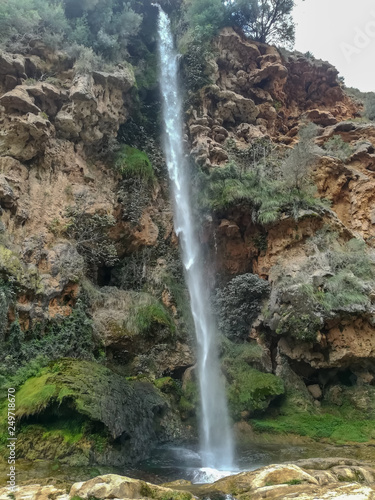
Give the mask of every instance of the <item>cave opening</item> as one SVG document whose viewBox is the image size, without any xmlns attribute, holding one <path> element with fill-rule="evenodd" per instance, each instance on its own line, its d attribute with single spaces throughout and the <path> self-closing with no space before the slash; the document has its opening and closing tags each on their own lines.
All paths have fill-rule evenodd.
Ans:
<svg viewBox="0 0 375 500">
<path fill-rule="evenodd" d="M 109 286 L 111 282 L 112 274 L 112 267 L 102 266 L 97 269 L 97 285 L 100 287 Z"/>
</svg>

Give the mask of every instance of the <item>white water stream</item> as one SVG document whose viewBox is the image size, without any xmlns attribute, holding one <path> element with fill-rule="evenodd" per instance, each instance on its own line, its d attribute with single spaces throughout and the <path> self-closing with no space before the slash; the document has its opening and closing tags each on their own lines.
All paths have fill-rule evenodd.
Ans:
<svg viewBox="0 0 375 500">
<path fill-rule="evenodd" d="M 182 103 L 179 90 L 178 75 L 178 55 L 174 48 L 169 18 L 160 7 L 156 5 L 159 9 L 159 36 L 160 78 L 163 103 L 163 115 L 165 127 L 164 147 L 173 196 L 175 230 L 179 238 L 182 251 L 182 259 L 186 274 L 186 279 L 190 295 L 191 309 L 194 320 L 198 349 L 198 373 L 201 401 L 201 447 L 202 467 L 230 472 L 233 468 L 233 442 L 229 422 L 224 386 L 219 366 L 216 342 L 216 330 L 211 312 L 207 286 L 205 280 L 204 266 L 191 205 L 189 167 L 184 150 L 183 137 Z"/>
</svg>

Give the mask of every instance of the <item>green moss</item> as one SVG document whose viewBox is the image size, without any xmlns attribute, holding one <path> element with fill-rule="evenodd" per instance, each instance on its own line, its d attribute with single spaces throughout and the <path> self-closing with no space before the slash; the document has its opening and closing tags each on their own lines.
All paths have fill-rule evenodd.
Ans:
<svg viewBox="0 0 375 500">
<path fill-rule="evenodd" d="M 151 187 L 156 183 L 156 179 L 153 167 L 146 153 L 130 146 L 124 145 L 117 154 L 115 162 L 115 166 L 124 178 L 135 178 L 140 180 Z"/>
<path fill-rule="evenodd" d="M 61 419 L 57 421 L 47 423 L 42 426 L 43 430 L 43 439 L 48 440 L 52 440 L 56 437 L 62 437 L 64 442 L 68 444 L 74 444 L 80 441 L 84 436 L 84 423 L 82 419 L 74 418 L 71 417 L 67 419 Z"/>
<path fill-rule="evenodd" d="M 223 355 L 222 362 L 223 368 L 228 380 L 229 385 L 228 390 L 228 402 L 230 411 L 234 419 L 239 420 L 242 412 L 264 411 L 268 406 L 271 400 L 275 397 L 284 393 L 284 386 L 281 379 L 272 374 L 261 372 L 254 368 L 255 364 L 261 365 L 260 361 L 263 353 L 261 347 L 254 343 L 247 343 L 235 344 L 224 338 L 222 343 Z"/>
<path fill-rule="evenodd" d="M 241 412 L 246 411 L 254 412 L 259 410 L 264 411 L 268 406 L 271 400 L 276 396 L 283 394 L 284 390 L 284 386 L 282 380 L 272 374 L 259 372 L 258 370 L 253 369 L 247 365 L 241 365 L 236 368 L 232 367 L 231 374 L 233 377 L 228 392 L 228 397 L 229 407 L 234 418 L 241 419 Z"/>
<path fill-rule="evenodd" d="M 57 389 L 55 384 L 46 383 L 50 377 L 51 374 L 47 373 L 39 377 L 32 377 L 26 381 L 16 394 L 16 415 L 19 417 L 26 417 L 33 414 L 37 414 L 43 411 L 56 396 Z"/>
<path fill-rule="evenodd" d="M 178 392 L 178 388 L 175 381 L 170 377 L 165 377 L 157 379 L 154 382 L 155 387 L 165 393 L 174 393 Z"/>
<path fill-rule="evenodd" d="M 309 314 L 300 314 L 296 311 L 294 309 L 288 308 L 283 314 L 279 323 L 276 333 L 280 335 L 289 335 L 300 340 L 310 342 L 314 342 L 317 337 L 317 333 L 321 327 L 321 321 L 313 312 Z"/>
<path fill-rule="evenodd" d="M 156 498 L 156 492 L 148 483 L 142 482 L 141 486 L 140 487 L 140 493 L 143 497 L 150 498 Z"/>
<path fill-rule="evenodd" d="M 139 333 L 143 335 L 148 335 L 152 333 L 154 329 L 158 327 L 163 326 L 168 328 L 172 334 L 175 332 L 175 325 L 169 313 L 162 304 L 158 303 L 154 303 L 140 307 L 137 311 L 135 318 L 135 325 Z"/>
<path fill-rule="evenodd" d="M 282 434 L 295 434 L 308 437 L 317 440 L 326 438 L 336 443 L 341 444 L 351 442 L 366 442 L 372 439 L 374 432 L 375 420 L 361 420 L 358 414 L 356 419 L 348 421 L 344 413 L 336 415 L 329 413 L 325 413 L 318 415 L 299 413 L 289 414 L 291 415 L 280 416 L 276 418 L 256 419 L 251 420 L 254 430 L 262 432 L 268 432 Z"/>
<path fill-rule="evenodd" d="M 189 380 L 184 383 L 182 390 L 182 394 L 178 404 L 178 408 L 181 413 L 182 417 L 186 420 L 190 417 L 194 417 L 197 407 L 199 403 L 199 390 L 196 382 L 192 380 Z"/>
<path fill-rule="evenodd" d="M 43 286 L 41 282 L 40 277 L 36 269 L 29 269 L 25 268 L 16 254 L 2 245 L 0 245 L 0 273 L 13 278 L 11 279 L 24 288 L 35 291 L 38 294 L 43 292 Z"/>
</svg>

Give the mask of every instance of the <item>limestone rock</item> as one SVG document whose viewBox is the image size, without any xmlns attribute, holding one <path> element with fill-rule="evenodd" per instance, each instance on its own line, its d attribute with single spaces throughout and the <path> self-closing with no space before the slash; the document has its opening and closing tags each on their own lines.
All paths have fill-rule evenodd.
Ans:
<svg viewBox="0 0 375 500">
<path fill-rule="evenodd" d="M 31 98 L 27 92 L 23 87 L 17 87 L 0 97 L 0 105 L 4 107 L 6 113 L 12 113 L 14 112 L 22 114 L 32 113 L 36 115 L 42 110 L 34 104 L 34 99 Z"/>
<path fill-rule="evenodd" d="M 80 140 L 86 145 L 92 147 L 100 147 L 101 142 L 107 138 L 115 136 L 121 123 L 127 118 L 124 96 L 135 84 L 134 74 L 127 68 L 121 68 L 113 73 L 95 72 L 91 75 L 79 75 L 75 79 L 69 93 L 69 100 L 56 115 L 56 130 L 61 137 L 75 141 Z"/>
<path fill-rule="evenodd" d="M 307 386 L 307 388 L 310 393 L 314 398 L 315 399 L 320 399 L 322 396 L 322 392 L 320 387 L 318 384 L 315 384 Z"/>
<path fill-rule="evenodd" d="M 318 125 L 321 125 L 325 127 L 327 126 L 334 125 L 337 123 L 337 119 L 328 111 L 322 111 L 318 109 L 315 109 L 308 112 L 304 115 L 307 119 Z"/>
<path fill-rule="evenodd" d="M 32 485 L 18 486 L 16 491 L 13 495 L 16 500 L 48 500 L 52 498 L 56 500 L 69 500 L 69 496 L 65 490 L 56 487 L 52 485 L 48 485 L 44 486 L 37 484 Z M 6 487 L 0 489 L 0 500 L 9 500 L 9 494 L 10 490 Z"/>
<path fill-rule="evenodd" d="M 0 174 L 0 204 L 3 208 L 12 210 L 16 208 L 17 199 L 14 193 L 4 176 Z"/>
<path fill-rule="evenodd" d="M 85 482 L 75 483 L 72 487 L 69 494 L 69 498 L 78 497 L 85 499 L 96 498 L 103 500 L 111 498 L 126 499 L 152 498 L 157 500 L 168 497 L 179 499 L 182 493 L 171 489 L 149 483 L 140 480 L 108 473 L 107 475 L 95 477 L 95 478 Z"/>
<path fill-rule="evenodd" d="M 0 154 L 12 157 L 21 161 L 26 161 L 30 160 L 36 156 L 42 154 L 46 146 L 47 141 L 54 136 L 54 128 L 49 121 L 41 116 L 29 112 L 26 116 L 7 116 L 1 119 L 3 126 L 0 132 Z"/>
</svg>

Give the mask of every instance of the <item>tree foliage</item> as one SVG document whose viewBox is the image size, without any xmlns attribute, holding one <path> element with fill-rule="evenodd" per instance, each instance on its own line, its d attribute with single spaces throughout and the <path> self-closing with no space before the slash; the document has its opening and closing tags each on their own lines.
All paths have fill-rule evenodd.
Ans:
<svg viewBox="0 0 375 500">
<path fill-rule="evenodd" d="M 293 46 L 295 35 L 295 29 L 291 13 L 294 5 L 294 0 L 233 0 L 229 1 L 221 0 L 193 0 L 190 5 L 187 16 L 190 26 L 194 28 L 198 26 L 207 37 L 214 35 L 218 30 L 224 26 L 238 26 L 251 38 L 262 43 L 267 43 Z"/>
<path fill-rule="evenodd" d="M 269 284 L 265 281 L 259 278 L 257 275 L 248 273 L 235 277 L 222 289 L 217 290 L 215 302 L 218 316 L 220 329 L 230 338 L 236 339 L 245 338 L 249 333 L 252 324 L 259 314 L 261 308 L 260 306 L 262 299 L 266 297 L 269 292 Z"/>
<path fill-rule="evenodd" d="M 300 191 L 307 186 L 310 181 L 310 171 L 315 159 L 315 149 L 313 139 L 317 134 L 318 127 L 312 123 L 302 128 L 299 135 L 299 142 L 289 155 L 283 165 L 283 175 L 288 187 Z"/>
<path fill-rule="evenodd" d="M 137 0 L 84 0 L 80 2 L 73 0 L 3 0 L 0 4 L 0 43 L 9 48 L 19 47 L 33 39 L 40 38 L 48 45 L 68 46 L 75 44 L 91 48 L 97 53 L 110 60 L 119 60 L 124 56 L 129 40 L 138 33 L 142 20 L 142 14 L 135 11 L 133 7 L 139 6 Z"/>
<path fill-rule="evenodd" d="M 291 14 L 294 4 L 294 0 L 237 0 L 231 3 L 232 17 L 236 24 L 240 26 L 248 36 L 259 42 L 264 43 L 287 45 L 293 45 L 295 37 L 295 30 L 293 20 Z"/>
</svg>

